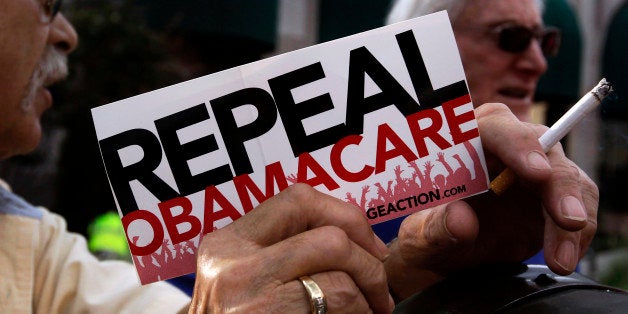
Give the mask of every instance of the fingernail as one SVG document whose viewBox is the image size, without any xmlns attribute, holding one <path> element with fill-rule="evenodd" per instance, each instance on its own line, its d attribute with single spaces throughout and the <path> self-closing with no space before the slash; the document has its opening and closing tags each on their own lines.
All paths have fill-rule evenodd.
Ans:
<svg viewBox="0 0 628 314">
<path fill-rule="evenodd" d="M 444 229 L 449 238 L 452 242 L 457 242 L 458 240 L 451 232 L 449 229 L 449 224 L 448 220 L 450 211 L 446 211 L 443 221 Z"/>
<path fill-rule="evenodd" d="M 449 230 L 448 226 L 446 225 L 448 224 L 444 224 L 444 229 L 448 237 L 452 242 L 456 242 L 457 240 L 452 234 Z"/>
<path fill-rule="evenodd" d="M 572 196 L 567 196 L 561 199 L 561 210 L 563 217 L 571 220 L 578 221 L 583 221 L 587 219 L 587 215 L 580 201 L 576 198 Z"/>
<path fill-rule="evenodd" d="M 547 159 L 544 155 L 537 151 L 533 151 L 528 154 L 527 158 L 527 162 L 529 167 L 535 169 L 539 169 L 543 170 L 546 169 L 550 169 L 551 167 L 548 160 Z"/>
<path fill-rule="evenodd" d="M 576 253 L 575 250 L 575 246 L 572 242 L 568 241 L 563 241 L 559 246 L 556 251 L 556 257 L 555 262 L 561 267 L 565 270 L 569 271 L 573 271 L 575 267 L 576 261 L 575 263 L 576 258 L 575 257 Z"/>
</svg>

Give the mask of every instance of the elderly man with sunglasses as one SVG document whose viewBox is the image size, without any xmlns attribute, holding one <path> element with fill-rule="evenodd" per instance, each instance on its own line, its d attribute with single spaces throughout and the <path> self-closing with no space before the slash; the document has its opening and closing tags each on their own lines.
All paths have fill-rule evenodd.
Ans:
<svg viewBox="0 0 628 314">
<path fill-rule="evenodd" d="M 557 29 L 544 26 L 540 16 L 544 4 L 543 0 L 505 1 L 426 0 L 397 0 L 390 12 L 387 22 L 392 23 L 446 9 L 451 20 L 474 104 L 497 102 L 506 104 L 521 121 L 529 121 L 534 94 L 539 78 L 547 69 L 546 56 L 556 55 L 560 42 L 560 35 Z"/>
<path fill-rule="evenodd" d="M 571 272 L 591 241 L 595 228 L 598 189 L 557 147 L 544 154 L 536 138 L 545 128 L 520 122 L 504 105 L 488 104 L 477 108 L 476 113 L 492 175 L 509 166 L 518 176 L 519 183 L 502 196 L 484 194 L 409 216 L 402 224 L 398 239 L 388 247 L 375 235 L 361 212 L 352 205 L 301 184 L 296 184 L 266 201 L 237 221 L 204 237 L 198 251 L 196 284 L 190 308 L 192 312 L 337 313 L 391 312 L 394 306 L 390 291 L 400 299 L 427 287 L 452 272 L 487 263 L 524 260 L 544 245 L 553 270 L 563 275 Z M 162 283 L 139 286 L 132 266 L 122 262 L 101 262 L 89 254 L 83 237 L 66 231 L 64 219 L 42 208 L 33 206 L 4 187 L 0 189 L 0 313 L 142 313 L 171 313 L 190 305 L 190 299 L 175 288 Z M 0 0 L 0 159 L 28 152 L 36 146 L 41 136 L 40 116 L 53 102 L 47 87 L 67 75 L 66 56 L 77 46 L 77 35 L 68 20 L 58 12 L 61 0 Z M 493 51 L 514 62 L 519 58 L 531 58 L 523 64 L 521 82 L 503 76 L 497 89 L 498 101 L 524 104 L 534 89 L 532 85 L 545 68 L 538 42 L 534 40 L 524 48 L 506 48 L 514 51 Z M 521 16 L 508 21 L 533 29 L 539 27 L 538 10 L 530 1 L 510 0 L 475 0 L 468 3 L 484 2 L 486 11 L 492 10 L 494 3 L 507 3 L 519 9 Z M 490 25 L 475 36 L 470 25 L 467 30 L 479 40 L 504 33 Z M 473 96 L 483 96 L 481 86 L 472 87 Z M 543 37 L 533 30 L 531 38 Z"/>
<path fill-rule="evenodd" d="M 579 260 L 585 253 L 595 232 L 598 201 L 598 189 L 588 176 L 572 162 L 566 159 L 559 143 L 547 155 L 553 172 L 551 180 L 530 189 L 529 183 L 521 183 L 502 198 L 492 198 L 486 195 L 466 200 L 476 210 L 468 212 L 470 219 L 457 221 L 455 225 L 448 225 L 448 229 L 476 228 L 477 235 L 463 241 L 431 240 L 442 246 L 443 258 L 434 260 L 433 256 L 423 253 L 412 236 L 403 236 L 420 230 L 427 222 L 411 223 L 416 217 L 408 218 L 400 231 L 400 238 L 391 249 L 400 252 L 403 259 L 391 258 L 386 263 L 402 266 L 410 264 L 426 266 L 428 277 L 436 273 L 441 275 L 462 265 L 523 259 L 533 256 L 538 243 L 543 243 L 545 259 L 550 269 L 560 274 L 566 274 L 574 270 Z M 529 128 L 534 95 L 539 78 L 547 69 L 546 57 L 556 55 L 561 36 L 556 29 L 544 26 L 541 16 L 545 1 L 539 0 L 395 0 L 386 22 L 391 23 L 447 9 L 451 21 L 474 104 L 504 103 L 522 123 L 521 128 Z M 396 284 L 406 282 L 410 292 L 415 291 L 416 282 L 426 275 L 420 272 L 415 276 L 389 271 L 389 279 Z M 480 128 L 484 144 L 510 132 L 504 128 L 504 134 L 491 134 Z M 541 158 L 530 153 L 527 160 L 539 162 L 528 164 L 539 166 Z M 399 290 L 402 297 L 408 295 L 403 284 L 392 287 Z M 446 256 L 458 250 L 460 255 L 454 260 L 447 260 Z M 533 225 L 539 228 L 536 234 L 524 231 Z M 563 182 L 571 187 L 558 188 Z M 484 114 L 484 105 L 476 109 Z M 494 245 L 499 242 L 504 246 Z"/>
</svg>

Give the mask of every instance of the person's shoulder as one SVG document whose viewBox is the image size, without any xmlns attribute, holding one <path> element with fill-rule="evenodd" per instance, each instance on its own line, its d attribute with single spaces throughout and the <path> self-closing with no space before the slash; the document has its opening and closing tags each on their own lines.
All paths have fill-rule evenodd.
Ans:
<svg viewBox="0 0 628 314">
<path fill-rule="evenodd" d="M 41 219 L 42 215 L 41 209 L 29 203 L 19 196 L 11 192 L 10 186 L 4 181 L 0 180 L 0 214 L 4 214 L 20 216 L 38 219 Z"/>
</svg>

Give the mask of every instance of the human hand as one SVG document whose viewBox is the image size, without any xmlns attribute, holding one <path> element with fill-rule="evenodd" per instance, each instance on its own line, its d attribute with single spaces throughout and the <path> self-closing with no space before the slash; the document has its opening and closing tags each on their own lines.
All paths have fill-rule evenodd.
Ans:
<svg viewBox="0 0 628 314">
<path fill-rule="evenodd" d="M 499 104 L 486 104 L 475 109 L 491 178 L 495 176 L 508 166 L 518 177 L 517 183 L 500 196 L 490 192 L 416 213 L 406 218 L 401 226 L 398 238 L 391 246 L 391 255 L 385 263 L 391 286 L 399 297 L 405 298 L 423 289 L 453 272 L 483 264 L 506 262 L 522 262 L 544 248 L 546 262 L 551 270 L 562 275 L 571 273 L 588 248 L 595 233 L 599 195 L 597 187 L 585 173 L 566 157 L 559 143 L 545 155 L 537 139 L 548 127 L 524 123 L 516 119 L 506 106 Z"/>
<path fill-rule="evenodd" d="M 367 194 L 370 190 L 370 185 L 364 185 L 362 188 L 362 193 L 363 195 Z"/>
<path fill-rule="evenodd" d="M 400 176 L 403 172 L 403 170 L 402 170 L 400 165 L 399 165 L 395 167 L 394 170 L 396 176 Z"/>
<path fill-rule="evenodd" d="M 432 172 L 431 171 L 431 170 L 434 166 L 432 165 L 430 161 L 426 161 L 424 165 L 426 169 L 426 173 Z"/>
<path fill-rule="evenodd" d="M 438 152 L 437 155 L 437 160 L 442 163 L 444 164 L 445 162 L 444 152 Z"/>
<path fill-rule="evenodd" d="M 298 182 L 297 175 L 295 174 L 291 174 L 286 177 L 287 181 L 291 183 L 292 184 L 293 184 Z"/>
<path fill-rule="evenodd" d="M 388 292 L 386 277 L 382 261 L 388 254 L 388 249 L 374 234 L 365 217 L 357 207 L 315 190 L 304 184 L 296 184 L 269 199 L 235 222 L 204 237 L 198 251 L 196 280 L 190 313 L 218 312 L 309 313 L 309 297 L 298 278 L 308 274 L 318 285 L 326 296 L 327 308 L 329 313 L 388 313 L 393 310 L 394 304 Z"/>
</svg>

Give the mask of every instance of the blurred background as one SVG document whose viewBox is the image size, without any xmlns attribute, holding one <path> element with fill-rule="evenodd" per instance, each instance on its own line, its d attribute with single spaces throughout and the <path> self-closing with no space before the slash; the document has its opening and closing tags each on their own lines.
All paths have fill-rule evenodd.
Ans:
<svg viewBox="0 0 628 314">
<path fill-rule="evenodd" d="M 68 81 L 54 88 L 55 104 L 44 118 L 45 136 L 39 148 L 31 154 L 15 157 L 0 164 L 0 177 L 8 181 L 16 192 L 37 205 L 45 206 L 65 216 L 70 230 L 90 237 L 90 247 L 104 258 L 127 258 L 124 238 L 103 236 L 120 233 L 119 220 L 104 219 L 115 207 L 99 152 L 90 112 L 91 108 L 179 82 L 296 49 L 382 26 L 391 0 L 177 0 L 66 0 L 62 11 L 75 26 L 80 38 L 79 48 L 70 58 L 71 73 Z M 550 125 L 604 76 L 613 84 L 616 91 L 613 98 L 605 100 L 600 109 L 580 124 L 563 142 L 569 157 L 594 179 L 600 188 L 600 203 L 597 235 L 580 268 L 581 273 L 606 284 L 628 290 L 628 205 L 621 180 L 628 177 L 628 77 L 628 0 L 546 0 L 545 24 L 561 27 L 563 36 L 561 49 L 557 57 L 548 60 L 550 69 L 540 81 L 534 119 Z"/>
</svg>

